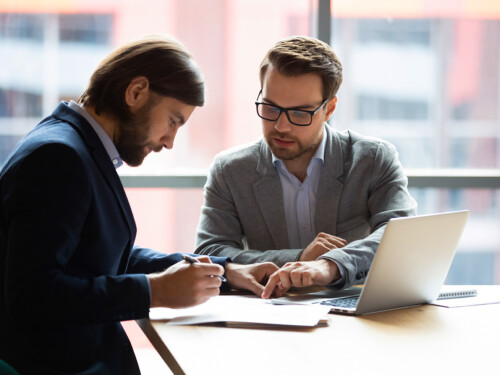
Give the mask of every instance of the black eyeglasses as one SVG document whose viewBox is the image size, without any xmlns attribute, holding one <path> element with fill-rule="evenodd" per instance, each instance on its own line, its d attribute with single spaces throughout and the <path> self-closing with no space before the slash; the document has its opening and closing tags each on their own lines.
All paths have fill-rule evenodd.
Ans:
<svg viewBox="0 0 500 375">
<path fill-rule="evenodd" d="M 277 121 L 283 112 L 285 113 L 290 123 L 299 126 L 309 126 L 312 122 L 312 117 L 324 106 L 328 99 L 325 99 L 315 110 L 311 111 L 293 108 L 283 108 L 278 106 L 260 102 L 256 101 L 255 103 L 258 116 L 264 120 L 273 121 Z M 261 89 L 256 100 L 260 97 L 262 91 Z"/>
</svg>

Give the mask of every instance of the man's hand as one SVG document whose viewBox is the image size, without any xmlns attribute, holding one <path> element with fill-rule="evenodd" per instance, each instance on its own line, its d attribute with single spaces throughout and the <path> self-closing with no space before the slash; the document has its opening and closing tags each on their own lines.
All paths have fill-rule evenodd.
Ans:
<svg viewBox="0 0 500 375">
<path fill-rule="evenodd" d="M 324 259 L 304 262 L 292 262 L 286 263 L 283 267 L 272 274 L 261 296 L 263 298 L 268 298 L 274 293 L 278 297 L 282 296 L 291 287 L 305 287 L 313 285 L 327 285 L 331 283 L 335 280 L 341 277 L 338 267 L 335 262 Z"/>
<path fill-rule="evenodd" d="M 243 265 L 231 263 L 227 263 L 225 268 L 226 270 L 226 277 L 229 283 L 232 288 L 242 290 L 248 290 L 260 296 L 264 290 L 264 286 L 262 283 L 266 281 L 272 274 L 278 270 L 278 267 L 273 263 L 268 262 L 264 263 L 260 263 L 247 265 Z"/>
<path fill-rule="evenodd" d="M 321 232 L 316 237 L 304 250 L 301 254 L 298 261 L 311 261 L 315 260 L 320 256 L 334 249 L 344 247 L 347 243 L 347 241 L 339 237 L 329 234 Z"/>
<path fill-rule="evenodd" d="M 193 306 L 200 304 L 206 301 L 211 297 L 218 295 L 221 282 L 220 276 L 224 274 L 224 269 L 219 265 L 211 263 L 209 258 L 205 256 L 196 257 L 201 262 L 191 264 L 186 261 L 182 261 L 177 263 L 160 273 L 148 275 L 151 288 L 151 307 L 158 307 L 181 308 Z"/>
</svg>

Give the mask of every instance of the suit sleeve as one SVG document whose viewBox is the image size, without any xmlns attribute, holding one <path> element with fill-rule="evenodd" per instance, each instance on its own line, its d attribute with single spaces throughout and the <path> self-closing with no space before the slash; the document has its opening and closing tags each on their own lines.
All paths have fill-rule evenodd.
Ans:
<svg viewBox="0 0 500 375">
<path fill-rule="evenodd" d="M 204 201 L 196 236 L 196 253 L 214 256 L 230 257 L 235 263 L 248 264 L 263 262 L 272 262 L 279 266 L 283 266 L 287 262 L 296 261 L 303 249 L 245 249 L 245 235 L 242 223 L 231 189 L 226 181 L 221 163 L 221 159 L 218 155 L 212 164 L 204 190 Z"/>
<path fill-rule="evenodd" d="M 138 273 L 145 273 L 145 274 L 161 272 L 176 263 L 183 260 L 182 256 L 188 254 L 195 257 L 198 255 L 186 253 L 178 253 L 168 254 L 137 246 L 134 246 L 130 258 L 127 269 L 127 273 L 131 274 Z M 223 267 L 231 260 L 227 257 L 210 257 L 211 262 L 220 265 Z"/>
<path fill-rule="evenodd" d="M 392 218 L 416 215 L 416 203 L 407 190 L 407 179 L 399 160 L 396 149 L 388 143 L 382 142 L 378 144 L 371 168 L 369 187 L 366 193 L 367 205 L 369 216 L 370 234 L 364 238 L 353 241 L 344 247 L 331 251 L 320 257 L 320 259 L 329 259 L 342 265 L 346 271 L 344 284 L 335 285 L 335 289 L 362 283 L 366 277 L 385 229 L 386 223 Z"/>
<path fill-rule="evenodd" d="M 182 259 L 182 254 L 165 254 L 134 246 L 131 252 L 126 272 L 120 275 L 103 273 L 99 275 L 91 274 L 84 264 L 75 264 L 76 253 L 85 258 L 85 250 L 81 246 L 83 236 L 92 236 L 86 224 L 90 204 L 95 204 L 84 164 L 77 152 L 70 147 L 62 144 L 49 144 L 40 147 L 10 169 L 4 180 L 3 203 L 7 234 L 7 273 L 5 277 L 6 295 L 9 312 L 19 320 L 29 322 L 36 313 L 37 321 L 48 324 L 65 322 L 74 324 L 103 323 L 148 317 L 150 302 L 149 282 L 145 274 L 162 271 Z M 213 257 L 212 262 L 224 265 L 229 259 Z M 117 263 L 121 260 L 122 249 L 117 249 Z M 83 259 L 87 262 L 99 262 L 99 259 Z"/>
</svg>

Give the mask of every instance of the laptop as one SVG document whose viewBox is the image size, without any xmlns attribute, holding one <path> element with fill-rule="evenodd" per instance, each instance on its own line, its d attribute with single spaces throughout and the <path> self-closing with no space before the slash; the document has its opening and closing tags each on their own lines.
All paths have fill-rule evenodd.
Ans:
<svg viewBox="0 0 500 375">
<path fill-rule="evenodd" d="M 341 290 L 330 290 L 272 299 L 273 304 L 323 304 L 331 307 L 331 312 L 356 315 L 365 314 L 429 303 L 437 298 L 444 282 L 453 259 L 460 238 L 469 215 L 469 210 L 459 211 L 409 217 L 396 218 L 389 220 L 363 287 L 354 287 Z"/>
</svg>

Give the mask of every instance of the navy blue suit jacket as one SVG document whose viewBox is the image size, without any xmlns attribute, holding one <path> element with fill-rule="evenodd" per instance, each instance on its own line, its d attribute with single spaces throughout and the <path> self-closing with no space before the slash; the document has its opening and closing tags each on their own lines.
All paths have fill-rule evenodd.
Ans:
<svg viewBox="0 0 500 375">
<path fill-rule="evenodd" d="M 136 227 L 130 207 L 118 175 L 104 147 L 88 122 L 62 102 L 52 114 L 35 127 L 17 146 L 0 171 L 0 356 L 24 374 L 139 374 L 139 369 L 129 341 L 119 321 L 148 317 L 150 302 L 150 293 L 146 273 L 158 272 L 181 260 L 181 254 L 169 255 L 134 246 Z M 213 262 L 223 265 L 228 258 L 212 258 Z"/>
</svg>

